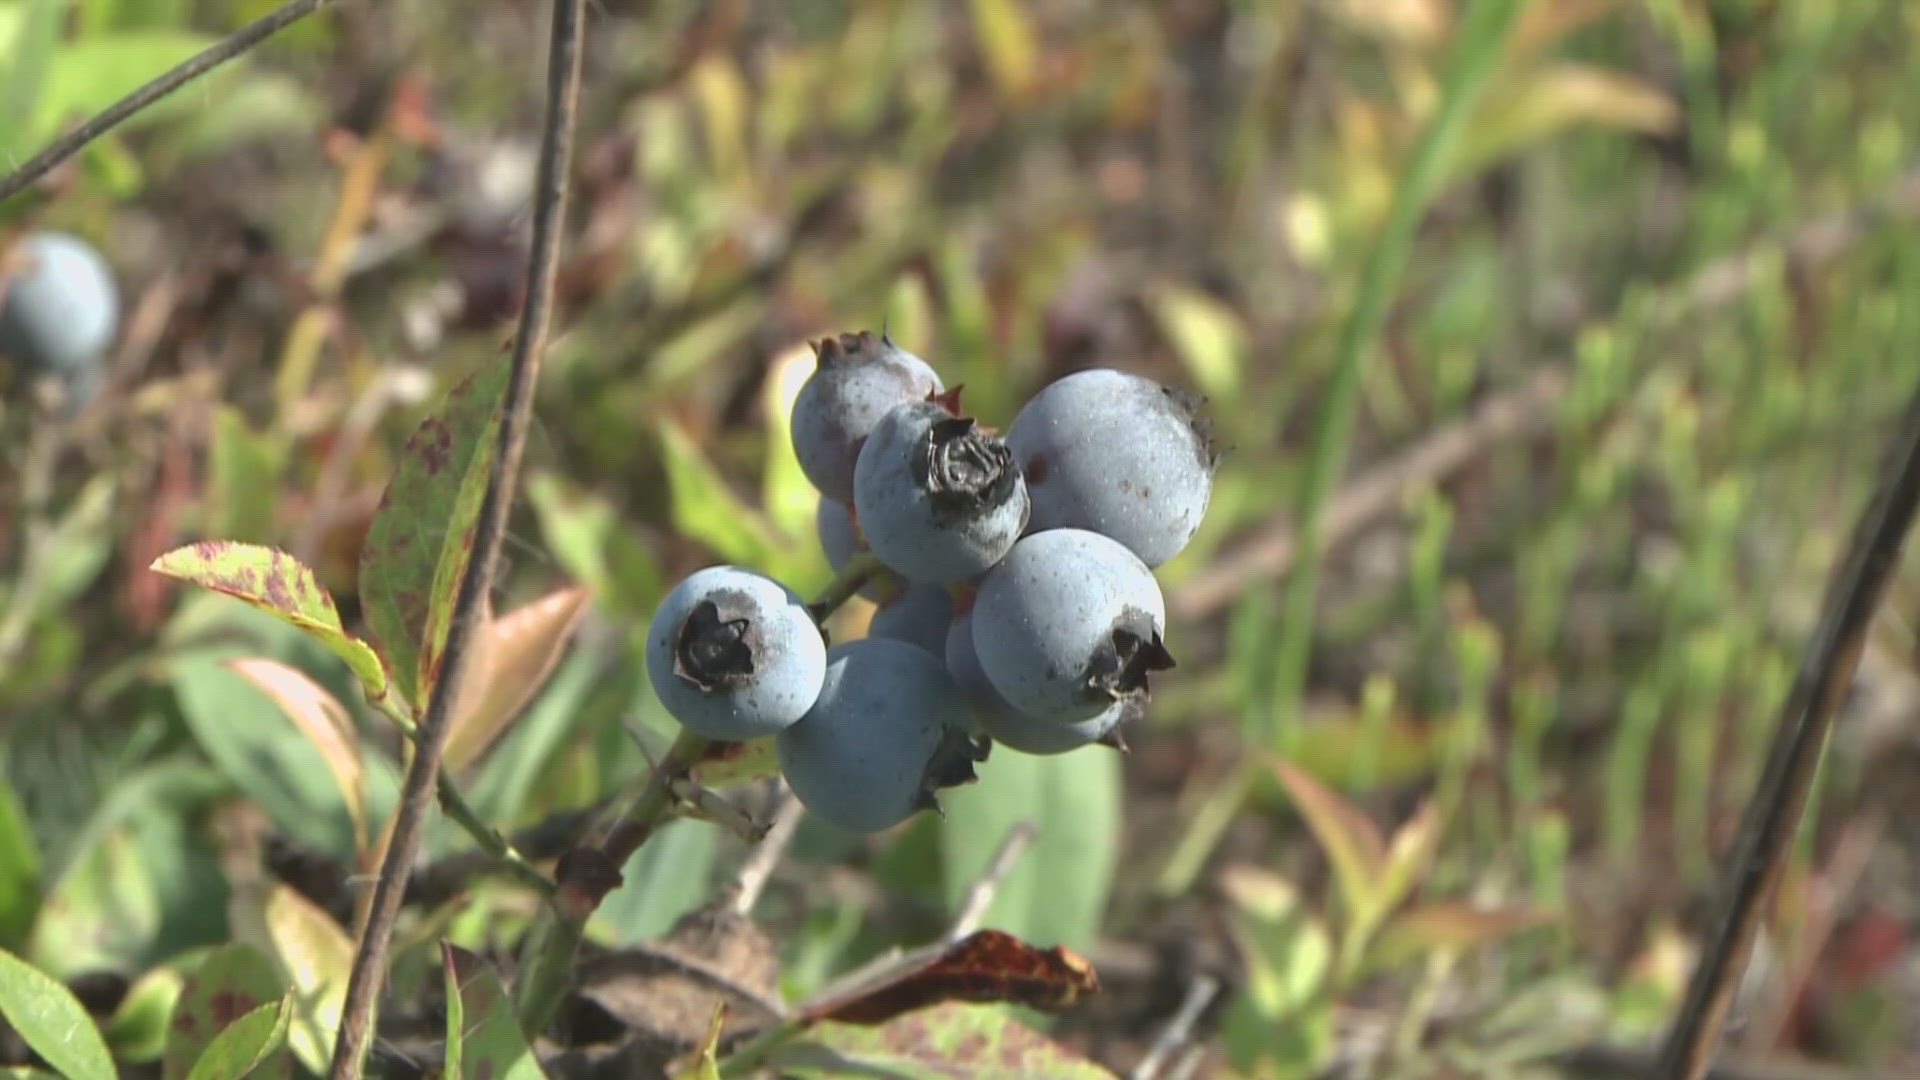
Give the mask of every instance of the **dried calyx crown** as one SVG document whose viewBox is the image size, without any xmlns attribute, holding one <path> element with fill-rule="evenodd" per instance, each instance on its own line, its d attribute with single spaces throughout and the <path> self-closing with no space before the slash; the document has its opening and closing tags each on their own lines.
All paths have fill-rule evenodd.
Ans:
<svg viewBox="0 0 1920 1080">
<path fill-rule="evenodd" d="M 755 636 L 752 621 L 740 613 L 739 607 L 727 593 L 721 593 L 694 606 L 682 622 L 674 646 L 675 674 L 703 690 L 713 690 L 741 686 L 750 680 L 754 672 Z"/>
<path fill-rule="evenodd" d="M 998 506 L 1011 496 L 1019 473 L 1011 449 L 989 429 L 979 425 L 975 418 L 959 415 L 960 385 L 947 390 L 930 394 L 926 400 L 948 414 L 935 420 L 913 448 L 912 476 L 937 504 L 953 507 Z"/>
<path fill-rule="evenodd" d="M 1143 696 L 1149 691 L 1149 673 L 1174 668 L 1175 661 L 1163 642 L 1161 634 L 1151 613 L 1128 606 L 1090 657 L 1087 672 L 1087 684 L 1090 690 L 1115 699 Z"/>
</svg>

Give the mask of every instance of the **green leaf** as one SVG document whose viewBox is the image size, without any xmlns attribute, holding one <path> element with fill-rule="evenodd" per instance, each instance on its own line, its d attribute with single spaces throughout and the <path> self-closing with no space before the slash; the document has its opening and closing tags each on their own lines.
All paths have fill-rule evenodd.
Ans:
<svg viewBox="0 0 1920 1080">
<path fill-rule="evenodd" d="M 0 153 L 7 162 L 16 162 L 32 151 L 40 135 L 37 125 L 20 122 L 21 118 L 35 117 L 44 98 L 51 64 L 60 52 L 60 39 L 67 0 L 27 0 L 11 39 L 4 76 L 0 76 L 0 114 L 10 118 L 7 131 L 0 134 Z"/>
<path fill-rule="evenodd" d="M 270 958 L 250 945 L 231 943 L 212 949 L 186 976 L 169 1024 L 162 1066 L 163 1080 L 183 1080 L 191 1073 L 210 1045 L 233 1023 L 250 1012 L 283 999 L 285 987 Z"/>
<path fill-rule="evenodd" d="M 662 420 L 658 429 L 663 461 L 669 483 L 673 524 L 680 533 L 701 543 L 728 563 L 765 569 L 776 574 L 788 547 L 779 542 L 763 516 L 737 496 L 688 434 L 672 420 Z"/>
<path fill-rule="evenodd" d="M 1385 843 L 1374 824 L 1337 793 L 1300 768 L 1284 760 L 1275 759 L 1273 770 L 1332 865 L 1345 911 L 1364 912 L 1370 908 L 1386 867 Z"/>
<path fill-rule="evenodd" d="M 803 343 L 781 354 L 769 365 L 760 395 L 765 424 L 765 444 L 761 474 L 761 500 L 775 529 L 797 542 L 804 551 L 814 548 L 814 523 L 818 495 L 802 469 L 792 445 L 791 411 L 798 394 L 817 364 L 811 348 Z"/>
<path fill-rule="evenodd" d="M 1029 756 L 1002 750 L 981 773 L 981 781 L 940 794 L 947 813 L 940 828 L 944 880 L 949 904 L 958 907 L 972 881 L 982 872 L 1008 831 L 1021 821 L 1031 821 L 1037 830 L 1034 844 L 1003 881 L 984 923 L 1041 946 L 1060 944 L 1085 951 L 1098 936 L 1116 866 L 1121 829 L 1120 760 L 1117 754 L 1098 747 L 1091 752 L 1052 756 Z"/>
<path fill-rule="evenodd" d="M 466 1075 L 501 1080 L 542 1080 L 544 1075 L 515 1018 L 510 1000 L 490 966 L 473 954 L 449 947 L 445 953 L 448 965 L 449 1001 L 458 997 L 463 1018 L 460 1036 L 462 1067 Z"/>
<path fill-rule="evenodd" d="M 111 1056 L 86 1010 L 66 987 L 11 953 L 0 951 L 0 1012 L 22 1038 L 46 1062 L 70 1080 L 113 1080 L 117 1075 Z"/>
<path fill-rule="evenodd" d="M 1152 298 L 1153 309 L 1162 330 L 1192 378 L 1209 397 L 1222 403 L 1236 401 L 1242 385 L 1242 373 L 1246 349 L 1246 332 L 1236 312 L 1211 296 L 1184 287 L 1171 286 L 1160 289 Z"/>
<path fill-rule="evenodd" d="M 1229 924 L 1238 952 L 1246 961 L 1246 980 L 1227 1009 L 1222 1037 L 1237 1066 L 1261 1075 L 1304 1077 L 1318 1075 L 1334 1045 L 1327 989 L 1335 955 L 1333 940 L 1323 923 L 1307 908 L 1290 882 L 1276 874 L 1261 869 L 1237 868 L 1222 878 L 1223 889 L 1233 906 Z"/>
<path fill-rule="evenodd" d="M 201 964 L 212 950 L 197 948 L 146 971 L 132 984 L 103 1029 L 103 1035 L 116 1059 L 124 1063 L 142 1064 L 160 1059 L 165 1051 L 169 1025 L 186 984 L 187 973 Z"/>
<path fill-rule="evenodd" d="M 270 432 L 255 433 L 241 412 L 232 405 L 222 405 L 215 414 L 208 456 L 208 500 L 212 515 L 207 532 L 224 539 L 245 542 L 263 541 L 272 537 L 277 483 L 285 457 L 283 445 Z"/>
<path fill-rule="evenodd" d="M 232 1023 L 211 1042 L 188 1074 L 188 1080 L 241 1080 L 266 1061 L 285 1042 L 292 1013 L 292 998 L 284 996 L 277 1001 L 257 1007 Z"/>
<path fill-rule="evenodd" d="M 280 830 L 321 851 L 347 855 L 355 851 L 355 832 L 349 804 L 327 767 L 316 767 L 315 749 L 284 717 L 280 705 L 245 676 L 226 665 L 205 659 L 188 659 L 173 664 L 171 680 L 185 723 L 207 755 L 235 786 L 259 803 Z"/>
<path fill-rule="evenodd" d="M 483 762 L 469 792 L 470 802 L 485 819 L 503 825 L 519 820 L 548 767 L 592 713 L 584 706 L 600 677 L 600 664 L 587 650 L 578 650 L 564 660 L 552 679 L 504 739 L 500 748 Z"/>
<path fill-rule="evenodd" d="M 629 858 L 622 870 L 623 884 L 604 898 L 593 919 L 593 928 L 611 944 L 627 944 L 649 940 L 667 932 L 682 915 L 696 909 L 712 896 L 712 877 L 718 854 L 719 827 L 712 823 L 680 818 L 667 824 Z"/>
<path fill-rule="evenodd" d="M 505 358 L 490 361 L 454 387 L 406 443 L 362 549 L 359 586 L 367 624 L 373 640 L 403 698 L 422 711 L 436 677 L 457 587 L 468 562 L 498 436 L 499 409 L 510 368 Z"/>
<path fill-rule="evenodd" d="M 0 947 L 16 948 L 24 943 L 31 928 L 41 900 L 42 874 L 40 853 L 12 785 L 0 782 Z"/>
<path fill-rule="evenodd" d="M 660 567 L 643 540 L 628 527 L 608 501 L 554 474 L 542 473 L 530 477 L 527 487 L 530 502 L 539 520 L 547 546 L 560 566 L 594 594 L 596 601 L 614 613 L 634 617 L 648 617 L 664 592 Z"/>
<path fill-rule="evenodd" d="M 830 1023 L 818 1025 L 806 1039 L 774 1055 L 782 1075 L 821 1079 L 854 1075 L 948 1079 L 984 1076 L 1048 1077 L 1057 1080 L 1112 1080 L 1113 1072 L 1076 1055 L 1013 1019 L 1007 1010 L 996 1006 L 947 1002 L 872 1027 Z"/>
<path fill-rule="evenodd" d="M 109 33 L 66 43 L 49 69 L 44 91 L 33 114 L 35 131 L 43 139 L 72 119 L 87 117 L 99 112 L 164 71 L 197 54 L 215 41 L 210 36 L 167 30 Z M 187 93 L 177 94 L 134 117 L 128 124 L 143 124 L 198 107 L 206 108 L 219 81 L 240 70 L 238 63 L 211 73 Z"/>
<path fill-rule="evenodd" d="M 323 910 L 286 885 L 277 885 L 266 903 L 264 917 L 275 955 L 299 1004 L 288 1038 L 303 1065 L 315 1073 L 325 1073 L 344 1008 L 345 991 L 353 957 L 353 944 L 344 930 Z"/>
<path fill-rule="evenodd" d="M 317 751 L 334 781 L 352 825 L 356 852 L 366 850 L 368 840 L 364 796 L 364 783 L 358 732 L 350 714 L 328 691 L 298 669 L 270 658 L 251 657 L 236 659 L 225 665 L 274 702 L 280 711 Z"/>
<path fill-rule="evenodd" d="M 205 541 L 173 550 L 155 560 L 150 569 L 234 597 L 267 612 L 300 629 L 347 663 L 374 699 L 386 693 L 387 677 L 371 646 L 345 631 L 333 600 L 309 568 L 285 552 L 262 546 L 221 541 Z"/>
<path fill-rule="evenodd" d="M 445 982 L 444 1007 L 446 1014 L 446 1031 L 443 1064 L 443 1074 L 446 1080 L 464 1080 L 464 1058 L 465 1026 L 463 997 L 460 991 L 459 964 L 456 957 L 456 947 L 442 939 L 441 946 Z"/>
</svg>

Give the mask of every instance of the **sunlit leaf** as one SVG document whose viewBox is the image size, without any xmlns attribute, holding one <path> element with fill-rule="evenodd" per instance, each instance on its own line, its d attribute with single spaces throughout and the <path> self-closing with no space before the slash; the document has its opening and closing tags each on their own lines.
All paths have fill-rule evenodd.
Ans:
<svg viewBox="0 0 1920 1080">
<path fill-rule="evenodd" d="M 1400 914 L 1383 925 L 1369 956 L 1370 965 L 1381 968 L 1389 968 L 1432 953 L 1455 953 L 1491 944 L 1518 932 L 1551 922 L 1551 914 L 1532 907 L 1483 908 L 1464 903 L 1435 903 Z"/>
<path fill-rule="evenodd" d="M 112 1080 L 118 1076 L 109 1051 L 85 1009 L 66 987 L 11 953 L 0 950 L 0 1013 L 29 1047 L 57 1071 L 72 1080 Z"/>
<path fill-rule="evenodd" d="M 187 974 L 202 963 L 213 950 L 204 946 L 151 968 L 136 979 L 103 1027 L 103 1035 L 116 1060 L 126 1063 L 142 1064 L 159 1059 L 165 1051 L 171 1020 L 186 984 Z"/>
<path fill-rule="evenodd" d="M 947 814 L 940 823 L 941 853 L 948 904 L 959 905 L 970 883 L 983 871 L 1007 832 L 1023 820 L 1036 827 L 1035 842 L 1004 879 L 986 916 L 986 923 L 1033 941 L 1089 949 L 1098 937 L 1118 861 L 1121 826 L 1120 758 L 1117 753 L 1097 747 L 1079 753 L 1048 756 L 996 753 L 977 782 L 940 793 Z"/>
<path fill-rule="evenodd" d="M 734 493 L 698 446 L 681 427 L 668 419 L 659 424 L 658 433 L 669 483 L 673 521 L 678 532 L 707 546 L 728 563 L 771 569 L 781 561 L 781 547 L 764 518 Z"/>
<path fill-rule="evenodd" d="M 283 997 L 275 1001 L 258 1007 L 246 1013 L 224 1029 L 206 1048 L 188 1075 L 188 1080 L 239 1080 L 252 1074 L 285 1042 L 292 1013 L 291 997 Z"/>
<path fill-rule="evenodd" d="M 579 587 L 556 591 L 489 622 L 475 644 L 456 705 L 444 757 L 447 770 L 463 770 L 487 750 L 543 686 L 564 653 L 587 606 L 589 592 Z"/>
<path fill-rule="evenodd" d="M 1430 869 L 1439 843 L 1442 824 L 1436 803 L 1427 802 L 1396 831 L 1387 851 L 1378 890 L 1372 899 L 1376 908 L 1382 915 L 1397 906 L 1422 885 Z"/>
<path fill-rule="evenodd" d="M 401 696 L 421 711 L 437 672 L 456 590 L 467 565 L 498 435 L 498 413 L 510 365 L 496 358 L 456 385 L 408 439 L 369 530 L 361 554 L 359 588 L 368 628 Z"/>
<path fill-rule="evenodd" d="M 1232 402 L 1240 391 L 1246 346 L 1246 332 L 1237 314 L 1225 304 L 1201 292 L 1177 286 L 1166 286 L 1152 295 L 1153 308 L 1161 327 L 1187 371 L 1205 394 L 1215 401 Z"/>
<path fill-rule="evenodd" d="M 279 963 L 286 974 L 299 1006 L 288 1039 L 301 1062 L 315 1073 L 324 1073 L 343 1011 L 346 986 L 353 955 L 353 941 L 327 913 L 290 887 L 279 883 L 268 898 L 265 911 L 266 928 Z"/>
<path fill-rule="evenodd" d="M 223 541 L 205 541 L 173 550 L 155 560 L 149 569 L 234 597 L 273 614 L 305 632 L 345 661 L 376 699 L 384 691 L 387 679 L 381 663 L 368 645 L 345 631 L 331 595 L 320 585 L 312 570 L 285 552 L 261 546 Z"/>
<path fill-rule="evenodd" d="M 1038 48 L 1033 27 L 1019 0 L 972 0 L 971 7 L 975 31 L 990 72 L 1003 95 L 1012 100 L 1021 100 L 1033 84 L 1037 73 Z"/>
<path fill-rule="evenodd" d="M 302 672 L 278 661 L 262 658 L 245 658 L 231 661 L 226 665 L 272 699 L 300 732 L 315 746 L 337 784 L 353 827 L 357 850 L 364 851 L 368 842 L 364 792 L 364 782 L 357 729 L 348 711 L 329 693 Z"/>
<path fill-rule="evenodd" d="M 761 483 L 761 498 L 772 524 L 786 536 L 803 539 L 803 546 L 811 547 L 817 493 L 801 469 L 791 441 L 791 408 L 801 388 L 813 372 L 816 362 L 811 349 L 803 343 L 778 354 L 768 367 L 760 396 L 766 431 Z"/>
<path fill-rule="evenodd" d="M 1667 92 L 1631 75 L 1573 61 L 1557 61 L 1534 69 L 1506 93 L 1489 93 L 1466 132 L 1449 172 L 1454 177 L 1470 176 L 1497 161 L 1584 124 L 1638 134 L 1662 134 L 1672 132 L 1681 120 L 1679 106 Z"/>
</svg>

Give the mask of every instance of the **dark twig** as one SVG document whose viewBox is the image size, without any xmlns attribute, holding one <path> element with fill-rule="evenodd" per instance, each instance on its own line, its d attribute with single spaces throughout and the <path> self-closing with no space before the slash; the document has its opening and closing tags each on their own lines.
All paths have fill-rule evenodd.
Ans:
<svg viewBox="0 0 1920 1080">
<path fill-rule="evenodd" d="M 1920 503 L 1920 391 L 1918 387 L 1894 439 L 1878 488 L 1858 522 L 1845 557 L 1830 581 L 1822 616 L 1807 646 L 1792 691 L 1783 705 L 1765 769 L 1744 814 L 1723 886 L 1725 909 L 1692 979 L 1663 1051 L 1659 1075 L 1667 1080 L 1699 1080 L 1706 1072 L 1768 900 L 1784 866 L 1836 712 L 1851 683 L 1874 613 L 1899 562 L 1899 553 Z"/>
<path fill-rule="evenodd" d="M 1211 976 L 1199 975 L 1192 980 L 1187 993 L 1177 1011 L 1159 1033 L 1148 1053 L 1129 1074 L 1129 1080 L 1155 1080 L 1182 1049 L 1192 1041 L 1195 1027 L 1221 989 L 1219 981 Z"/>
<path fill-rule="evenodd" d="M 194 80 L 252 49 L 269 37 L 330 2 L 326 0 L 290 0 L 278 8 L 247 25 L 142 86 L 54 142 L 0 180 L 0 203 L 9 199 L 121 123 Z"/>
<path fill-rule="evenodd" d="M 501 412 L 498 453 L 492 464 L 469 563 L 459 585 L 442 660 L 440 686 L 459 686 L 473 641 L 478 638 L 513 495 L 548 333 L 557 260 L 563 227 L 579 85 L 584 0 L 553 0 L 549 48 L 546 119 L 540 157 L 525 296 Z M 419 724 L 416 752 L 404 782 L 390 842 L 348 983 L 341 1022 L 328 1080 L 354 1080 L 360 1076 L 373 1033 L 374 1015 L 385 973 L 386 954 L 435 789 L 456 694 L 436 692 Z"/>
</svg>

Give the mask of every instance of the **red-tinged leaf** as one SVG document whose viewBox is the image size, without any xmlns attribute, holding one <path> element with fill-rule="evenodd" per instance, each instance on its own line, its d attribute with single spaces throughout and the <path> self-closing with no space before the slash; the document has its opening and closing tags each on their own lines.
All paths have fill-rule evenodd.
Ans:
<svg viewBox="0 0 1920 1080">
<path fill-rule="evenodd" d="M 300 731 L 317 748 L 339 787 L 354 830 L 356 849 L 364 854 L 368 840 L 364 803 L 363 769 L 359 751 L 358 733 L 347 710 L 331 694 L 298 669 L 268 658 L 246 658 L 229 661 L 228 666 L 272 699 Z"/>
<path fill-rule="evenodd" d="M 915 1010 L 946 1001 L 1011 1002 L 1046 1011 L 1064 1010 L 1098 989 L 1098 979 L 1089 962 L 1065 947 L 1037 948 L 1003 932 L 989 929 L 977 932 L 947 948 L 930 950 L 917 962 L 904 964 L 877 982 L 864 983 L 811 1004 L 804 1011 L 808 1019 L 877 1025 Z"/>
<path fill-rule="evenodd" d="M 445 768 L 457 771 L 477 760 L 519 714 L 551 675 L 587 608 L 589 593 L 583 588 L 567 588 L 550 594 L 492 621 L 478 641 L 479 648 L 468 665 L 445 753 Z"/>
<path fill-rule="evenodd" d="M 150 570 L 235 597 L 273 614 L 304 631 L 345 661 L 364 685 L 370 697 L 378 698 L 386 692 L 387 676 L 371 646 L 345 631 L 331 595 L 320 585 L 312 570 L 285 552 L 262 546 L 221 541 L 204 541 L 170 551 L 151 562 Z"/>
<path fill-rule="evenodd" d="M 1365 911 L 1386 868 L 1385 843 L 1373 822 L 1330 788 L 1300 768 L 1282 759 L 1273 761 L 1274 772 L 1331 863 L 1347 911 Z"/>
<path fill-rule="evenodd" d="M 544 1075 L 514 1015 L 512 1004 L 492 967 L 485 960 L 468 951 L 443 944 L 443 961 L 447 975 L 449 1008 L 457 998 L 462 1022 L 458 1034 L 460 1072 L 448 1069 L 449 1079 L 463 1076 L 493 1080 L 543 1080 Z"/>
<path fill-rule="evenodd" d="M 423 421 L 406 443 L 362 548 L 359 586 L 369 632 L 402 696 L 421 711 L 436 678 L 456 590 L 469 560 L 478 517 L 497 442 L 499 407 L 506 386 L 508 363 L 503 359 L 491 361 L 453 388 L 434 414 Z"/>
<path fill-rule="evenodd" d="M 777 1053 L 774 1060 L 781 1073 L 807 1079 L 856 1075 L 969 1078 L 978 1077 L 1046 1077 L 1055 1080 L 1112 1080 L 1114 1074 L 1101 1066 L 1076 1055 L 1010 1017 L 1005 1010 L 990 1006 L 949 1002 L 897 1018 L 877 1027 L 827 1023 L 814 1028 L 805 1040 Z"/>
<path fill-rule="evenodd" d="M 270 958 L 250 946 L 236 943 L 221 946 L 210 952 L 186 978 L 173 1012 L 162 1062 L 163 1080 L 182 1080 L 190 1075 L 196 1062 L 220 1033 L 245 1014 L 280 999 L 284 989 Z M 286 1076 L 290 1065 L 276 1075 Z"/>
<path fill-rule="evenodd" d="M 717 741 L 709 744 L 707 751 L 693 767 L 692 778 L 703 786 L 715 787 L 738 784 L 777 775 L 779 770 L 774 741 L 771 737 L 742 742 Z"/>
<path fill-rule="evenodd" d="M 1369 958 L 1372 967 L 1386 968 L 1433 953 L 1462 951 L 1490 944 L 1511 935 L 1552 921 L 1551 913 L 1530 907 L 1482 908 L 1459 902 L 1443 902 L 1417 908 L 1395 917 L 1382 928 Z"/>
<path fill-rule="evenodd" d="M 1416 891 L 1429 873 L 1440 839 L 1442 823 L 1435 803 L 1428 801 L 1395 832 L 1386 855 L 1384 868 L 1375 900 L 1378 914 L 1384 915 Z"/>
</svg>

